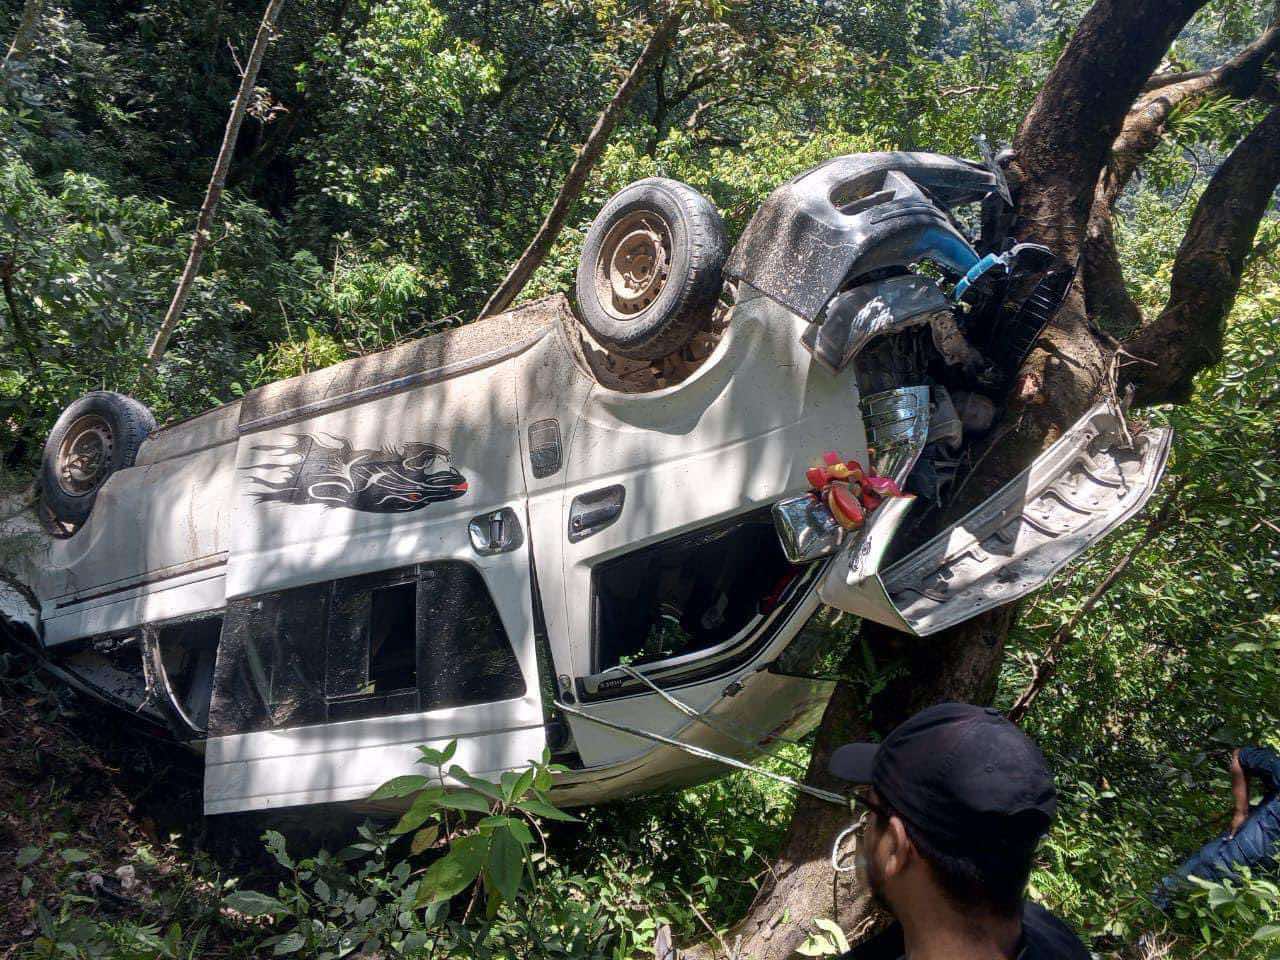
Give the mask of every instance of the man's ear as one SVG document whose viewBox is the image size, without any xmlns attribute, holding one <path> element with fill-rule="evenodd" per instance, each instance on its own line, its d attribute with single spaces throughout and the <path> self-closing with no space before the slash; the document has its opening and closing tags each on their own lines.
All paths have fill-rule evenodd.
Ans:
<svg viewBox="0 0 1280 960">
<path fill-rule="evenodd" d="M 915 850 L 902 821 L 898 816 L 891 816 L 884 834 L 884 847 L 886 855 L 883 865 L 884 876 L 889 877 L 905 871 L 915 854 Z"/>
</svg>

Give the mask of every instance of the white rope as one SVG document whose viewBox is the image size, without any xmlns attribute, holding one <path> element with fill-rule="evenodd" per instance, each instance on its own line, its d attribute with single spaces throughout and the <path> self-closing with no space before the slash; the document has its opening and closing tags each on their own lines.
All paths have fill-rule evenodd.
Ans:
<svg viewBox="0 0 1280 960">
<path fill-rule="evenodd" d="M 735 769 L 757 774 L 784 784 L 799 792 L 846 808 L 850 806 L 851 800 L 843 795 L 804 784 L 790 777 L 772 772 L 746 762 L 718 754 L 707 749 L 683 743 L 672 738 L 592 715 L 557 701 L 555 706 L 566 713 L 621 732 L 676 748 L 691 755 L 720 763 Z"/>
<path fill-rule="evenodd" d="M 722 725 L 719 720 L 713 721 L 711 717 L 697 710 L 660 687 L 650 678 L 626 664 L 620 664 L 603 672 L 621 672 L 642 683 L 676 709 L 712 730 L 748 749 L 754 751 L 759 749 L 759 745 Z M 775 757 L 779 760 L 803 772 L 806 766 L 785 757 Z M 777 741 L 799 746 L 796 741 L 778 736 Z"/>
</svg>

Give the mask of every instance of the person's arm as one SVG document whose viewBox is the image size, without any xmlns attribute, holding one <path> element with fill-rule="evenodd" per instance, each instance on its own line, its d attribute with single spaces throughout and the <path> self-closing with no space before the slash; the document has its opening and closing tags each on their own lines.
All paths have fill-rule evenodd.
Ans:
<svg viewBox="0 0 1280 960">
<path fill-rule="evenodd" d="M 1249 799 L 1250 787 L 1248 775 L 1240 761 L 1240 749 L 1233 750 L 1230 767 L 1232 778 L 1232 789 L 1235 807 L 1230 828 L 1230 835 L 1234 836 L 1249 816 Z"/>
</svg>

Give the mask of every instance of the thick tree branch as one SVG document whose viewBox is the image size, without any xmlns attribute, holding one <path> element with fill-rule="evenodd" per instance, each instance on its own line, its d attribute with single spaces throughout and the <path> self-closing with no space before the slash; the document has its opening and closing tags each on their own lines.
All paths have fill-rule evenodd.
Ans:
<svg viewBox="0 0 1280 960">
<path fill-rule="evenodd" d="M 1066 264 L 1076 264 L 1083 255 L 1085 232 L 1097 181 L 1134 100 L 1178 33 L 1207 0 L 1097 0 L 1086 14 L 1048 78 L 1015 137 L 1009 170 L 1017 211 L 1012 233 L 1017 241 L 1045 244 Z M 982 474 L 972 478 L 950 512 L 953 518 L 984 499 L 1026 466 L 1106 389 L 1111 347 L 1090 325 L 1077 283 L 1028 359 L 1007 402 L 1003 428 L 992 433 L 999 440 L 985 453 Z"/>
<path fill-rule="evenodd" d="M 1207 0 L 1098 0 L 1084 17 L 1015 136 L 1013 173 L 1026 187 L 1018 197 L 1023 238 L 1045 243 L 1071 262 L 1078 256 L 1098 178 L 1136 98 L 1178 34 Z"/>
<path fill-rule="evenodd" d="M 1241 98 L 1253 96 L 1263 83 L 1268 60 L 1280 49 L 1280 21 L 1273 24 L 1255 41 L 1230 60 L 1210 70 L 1180 75 L 1183 79 L 1167 81 L 1140 99 L 1129 113 L 1113 145 L 1109 160 L 1099 179 L 1091 209 L 1084 255 L 1085 298 L 1089 314 L 1113 329 L 1128 332 L 1142 325 L 1142 314 L 1127 292 L 1114 240 L 1113 217 L 1114 206 L 1145 158 L 1158 146 L 1175 111 L 1215 94 L 1228 94 Z"/>
<path fill-rule="evenodd" d="M 1196 374 L 1220 360 L 1226 320 L 1236 297 L 1247 257 L 1262 218 L 1280 181 L 1280 108 L 1275 108 L 1228 156 L 1200 198 L 1174 263 L 1169 301 L 1160 315 L 1126 342 L 1128 352 L 1155 363 L 1128 366 L 1129 378 L 1138 385 L 1137 404 L 1185 402 L 1190 396 Z"/>
</svg>

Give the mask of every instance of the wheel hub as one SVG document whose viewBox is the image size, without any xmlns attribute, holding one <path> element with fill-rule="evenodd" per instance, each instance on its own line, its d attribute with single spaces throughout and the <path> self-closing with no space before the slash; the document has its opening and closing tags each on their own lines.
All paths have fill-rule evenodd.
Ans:
<svg viewBox="0 0 1280 960">
<path fill-rule="evenodd" d="M 101 416 L 89 415 L 80 418 L 73 423 L 59 448 L 56 466 L 58 483 L 62 490 L 71 496 L 82 496 L 93 491 L 103 480 L 110 469 L 114 446 L 114 436 L 110 427 Z"/>
<path fill-rule="evenodd" d="M 652 213 L 637 211 L 626 216 L 611 229 L 602 246 L 597 265 L 597 285 L 602 295 L 600 299 L 607 312 L 619 319 L 631 318 L 648 308 L 658 297 L 665 287 L 669 273 L 671 242 L 669 231 L 660 217 Z"/>
</svg>

